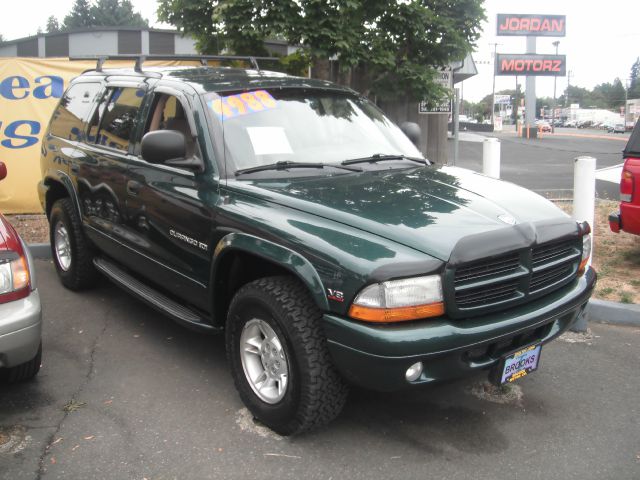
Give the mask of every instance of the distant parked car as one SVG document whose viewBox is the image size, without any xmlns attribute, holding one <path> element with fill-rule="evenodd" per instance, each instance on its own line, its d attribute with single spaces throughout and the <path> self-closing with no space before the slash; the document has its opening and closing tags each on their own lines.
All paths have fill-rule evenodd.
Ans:
<svg viewBox="0 0 640 480">
<path fill-rule="evenodd" d="M 621 123 L 616 123 L 613 127 L 612 129 L 612 133 L 625 133 L 625 124 Z"/>
<path fill-rule="evenodd" d="M 552 129 L 550 123 L 545 120 L 539 120 L 535 122 L 538 129 L 539 130 L 543 132 L 551 132 Z"/>
<path fill-rule="evenodd" d="M 577 122 L 574 120 L 570 120 L 566 122 L 565 121 L 564 127 L 570 128 L 574 128 L 577 127 Z"/>
<path fill-rule="evenodd" d="M 26 380 L 35 376 L 40 369 L 42 349 L 41 344 L 41 305 L 38 291 L 36 287 L 32 261 L 28 248 L 5 217 L 0 213 L 0 379 L 11 383 Z M 0 161 L 0 181 L 7 176 L 6 166 Z"/>
<path fill-rule="evenodd" d="M 609 222 L 611 230 L 617 233 L 621 230 L 633 234 L 640 235 L 640 120 L 636 125 L 623 152 L 624 163 L 621 177 L 620 188 L 620 200 L 621 200 L 619 212 L 612 213 L 609 217 Z"/>
</svg>

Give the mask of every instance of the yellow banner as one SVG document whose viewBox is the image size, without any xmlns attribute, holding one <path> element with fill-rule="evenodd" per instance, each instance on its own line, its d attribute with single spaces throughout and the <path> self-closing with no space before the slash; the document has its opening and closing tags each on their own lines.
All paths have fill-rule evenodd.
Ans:
<svg viewBox="0 0 640 480">
<path fill-rule="evenodd" d="M 50 117 L 71 80 L 86 70 L 96 68 L 96 61 L 70 61 L 65 58 L 0 58 L 0 160 L 7 166 L 8 176 L 0 182 L 0 212 L 5 213 L 36 213 L 42 211 L 37 192 L 37 183 L 41 180 L 40 161 L 41 140 L 48 127 Z M 144 65 L 193 65 L 194 61 L 149 61 Z M 114 61 L 106 63 L 106 67 L 133 67 L 133 61 Z"/>
</svg>

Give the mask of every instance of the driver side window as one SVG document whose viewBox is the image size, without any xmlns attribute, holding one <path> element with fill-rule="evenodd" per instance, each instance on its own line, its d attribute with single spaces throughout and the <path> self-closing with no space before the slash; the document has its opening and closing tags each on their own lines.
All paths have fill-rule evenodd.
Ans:
<svg viewBox="0 0 640 480">
<path fill-rule="evenodd" d="M 160 130 L 174 130 L 183 134 L 186 142 L 186 149 L 187 157 L 200 156 L 200 154 L 196 139 L 192 135 L 184 106 L 178 98 L 170 94 L 156 93 L 153 98 L 151 107 L 145 128 L 144 133 Z"/>
</svg>

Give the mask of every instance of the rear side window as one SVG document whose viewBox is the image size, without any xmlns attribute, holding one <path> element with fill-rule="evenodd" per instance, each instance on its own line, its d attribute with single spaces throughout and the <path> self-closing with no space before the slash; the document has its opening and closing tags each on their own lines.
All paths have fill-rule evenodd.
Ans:
<svg viewBox="0 0 640 480">
<path fill-rule="evenodd" d="M 98 105 L 97 113 L 99 124 L 99 128 L 97 136 L 96 143 L 118 150 L 127 151 L 136 126 L 137 117 L 145 94 L 145 90 L 134 88 L 127 88 L 119 87 L 111 90 L 107 101 Z"/>
<path fill-rule="evenodd" d="M 640 120 L 638 120 L 626 146 L 623 152 L 625 157 L 629 156 L 640 157 Z"/>
<path fill-rule="evenodd" d="M 71 86 L 64 95 L 59 105 L 53 114 L 50 129 L 50 134 L 62 138 L 72 140 L 80 140 L 82 135 L 82 125 L 90 112 L 95 98 L 100 91 L 101 87 L 99 83 L 80 83 Z"/>
</svg>

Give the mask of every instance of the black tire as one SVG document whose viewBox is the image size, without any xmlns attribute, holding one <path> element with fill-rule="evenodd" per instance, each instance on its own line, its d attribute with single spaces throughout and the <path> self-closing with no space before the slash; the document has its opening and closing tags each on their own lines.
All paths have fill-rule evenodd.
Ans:
<svg viewBox="0 0 640 480">
<path fill-rule="evenodd" d="M 29 361 L 11 368 L 5 369 L 2 373 L 2 379 L 9 383 L 15 383 L 28 380 L 34 377 L 39 372 L 42 358 L 42 345 L 41 342 L 38 351 L 35 357 Z"/>
<path fill-rule="evenodd" d="M 292 277 L 266 277 L 252 282 L 242 287 L 233 298 L 229 310 L 226 328 L 226 348 L 235 384 L 242 400 L 256 419 L 281 435 L 293 435 L 326 424 L 339 415 L 345 403 L 348 391 L 345 383 L 333 365 L 327 348 L 325 335 L 321 326 L 321 313 L 302 284 Z M 263 320 L 274 330 L 283 345 L 289 367 L 288 383 L 283 397 L 278 403 L 270 404 L 258 397 L 249 384 L 243 369 L 240 348 L 240 340 L 244 325 L 254 317 Z"/>
<path fill-rule="evenodd" d="M 65 198 L 55 202 L 52 208 L 49 221 L 50 227 L 50 239 L 53 259 L 57 272 L 62 284 L 68 289 L 76 291 L 91 288 L 97 282 L 98 274 L 93 264 L 94 252 L 93 247 L 83 233 L 81 221 L 70 198 Z M 59 222 L 64 226 L 69 235 L 71 258 L 70 266 L 66 269 L 61 266 L 55 251 L 55 229 Z"/>
</svg>

